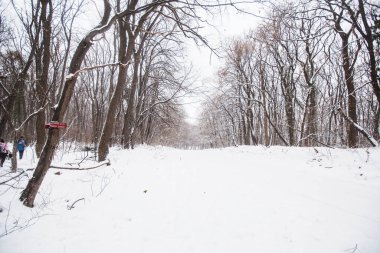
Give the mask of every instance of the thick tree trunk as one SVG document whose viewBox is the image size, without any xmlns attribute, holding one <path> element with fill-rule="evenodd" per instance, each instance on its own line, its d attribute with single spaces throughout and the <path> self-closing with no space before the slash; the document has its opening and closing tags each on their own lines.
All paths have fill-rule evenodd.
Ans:
<svg viewBox="0 0 380 253">
<path fill-rule="evenodd" d="M 316 90 L 314 84 L 313 84 L 309 86 L 310 90 L 310 94 L 308 108 L 308 113 L 307 117 L 308 121 L 307 128 L 307 134 L 313 138 L 316 138 L 317 128 L 316 124 L 317 120 L 317 107 L 316 94 Z M 308 146 L 310 146 L 313 144 L 310 142 L 308 142 Z"/>
<path fill-rule="evenodd" d="M 18 152 L 17 148 L 18 140 L 18 132 L 16 131 L 15 130 L 12 137 L 13 139 L 13 144 L 12 153 L 13 155 L 11 159 L 11 170 L 14 174 L 17 170 L 17 160 Z"/>
<path fill-rule="evenodd" d="M 148 113 L 149 113 L 144 134 L 146 142 L 148 143 L 151 141 L 153 134 L 153 120 L 154 122 L 153 115 L 154 110 L 153 106 L 156 102 L 158 95 L 158 88 L 159 84 L 158 82 L 154 82 L 152 90 L 153 88 L 152 100 L 150 101 L 149 108 L 150 108 Z"/>
<path fill-rule="evenodd" d="M 25 118 L 27 117 L 26 112 L 25 90 L 25 86 L 21 87 L 18 88 L 20 88 L 17 92 L 16 97 L 14 111 L 15 119 L 15 125 L 21 125 Z"/>
<path fill-rule="evenodd" d="M 295 119 L 293 103 L 293 97 L 292 88 L 288 85 L 290 84 L 286 84 L 285 89 L 285 113 L 286 117 L 287 125 L 289 140 L 289 145 L 291 146 L 295 146 L 296 144 L 295 125 Z"/>
<path fill-rule="evenodd" d="M 262 99 L 262 107 L 265 108 L 266 108 L 267 104 L 266 99 L 266 91 L 265 72 L 264 68 L 260 63 L 260 80 Z M 270 145 L 269 134 L 269 128 L 268 119 L 265 115 L 263 118 L 263 123 L 264 127 L 263 132 L 264 130 L 264 144 L 265 146 L 269 146 Z M 265 110 L 264 108 L 263 110 Z"/>
<path fill-rule="evenodd" d="M 33 207 L 35 198 L 45 176 L 51 163 L 56 148 L 57 148 L 59 140 L 59 129 L 50 129 L 48 134 L 48 138 L 45 146 L 42 153 L 38 164 L 32 177 L 29 181 L 27 186 L 22 193 L 20 199 L 26 207 Z"/>
<path fill-rule="evenodd" d="M 117 109 L 121 102 L 123 93 L 125 86 L 127 75 L 128 66 L 121 66 L 119 69 L 118 80 L 113 94 L 110 103 L 107 113 L 106 120 L 104 124 L 102 132 L 100 137 L 98 149 L 98 161 L 101 162 L 105 160 L 109 151 L 109 144 L 115 124 L 116 116 Z"/>
<path fill-rule="evenodd" d="M 48 76 L 50 61 L 50 54 L 51 32 L 51 20 L 53 11 L 51 2 L 48 0 L 41 0 L 42 5 L 41 8 L 41 16 L 43 36 L 43 40 L 42 44 L 43 48 L 41 72 L 37 82 L 37 91 L 41 105 L 43 105 L 47 99 L 48 81 Z M 36 146 L 35 146 L 37 157 L 40 157 L 44 143 L 45 143 L 46 137 L 44 126 L 46 118 L 46 114 L 43 109 L 37 116 L 35 128 L 36 134 Z M 47 10 L 49 4 L 49 13 L 47 17 Z"/>
<path fill-rule="evenodd" d="M 124 144 L 124 148 L 130 149 L 132 140 L 132 135 L 134 131 L 135 126 L 136 112 L 135 101 L 136 93 L 138 82 L 138 77 L 140 61 L 141 56 L 137 53 L 135 53 L 134 56 L 134 69 L 133 78 L 131 83 L 130 92 L 128 98 L 128 102 L 127 109 L 126 113 L 124 117 L 124 127 L 123 132 Z"/>
<path fill-rule="evenodd" d="M 119 60 L 124 65 L 119 68 L 117 83 L 114 90 L 107 113 L 101 136 L 100 137 L 98 149 L 98 161 L 101 162 L 105 160 L 107 156 L 109 149 L 109 143 L 115 123 L 115 119 L 118 106 L 121 104 L 124 88 L 125 90 L 128 69 L 134 48 L 134 38 L 129 38 L 127 47 L 127 40 L 126 29 L 123 18 L 119 20 L 120 30 Z"/>
<path fill-rule="evenodd" d="M 35 149 L 37 157 L 39 158 L 41 154 L 44 144 L 46 140 L 46 131 L 44 127 L 44 126 L 46 119 L 46 113 L 43 111 L 42 111 L 37 115 L 35 125 L 36 136 L 36 140 Z"/>
<path fill-rule="evenodd" d="M 345 82 L 347 88 L 348 96 L 347 104 L 348 110 L 348 117 L 356 123 L 357 123 L 357 108 L 356 95 L 354 83 L 353 78 L 353 70 L 351 65 L 350 60 L 348 45 L 348 36 L 341 34 L 342 42 L 342 57 Z M 358 134 L 357 130 L 353 124 L 349 124 L 347 128 L 348 129 L 347 136 L 348 143 L 348 147 L 352 148 L 357 147 L 358 138 Z"/>
<path fill-rule="evenodd" d="M 315 75 L 315 69 L 314 62 L 313 51 L 311 47 L 309 39 L 305 40 L 305 50 L 307 54 L 306 62 L 304 64 L 303 69 L 304 77 L 309 89 L 307 103 L 306 102 L 307 120 L 306 135 L 312 138 L 306 138 L 305 141 L 306 146 L 311 146 L 312 144 L 311 140 L 317 138 L 316 134 L 317 132 L 317 95 L 314 77 Z M 310 30 L 307 30 L 307 39 L 310 35 Z"/>
<path fill-rule="evenodd" d="M 373 135 L 375 139 L 379 141 L 380 139 L 380 106 L 379 106 L 375 115 L 374 120 L 374 124 Z"/>
</svg>

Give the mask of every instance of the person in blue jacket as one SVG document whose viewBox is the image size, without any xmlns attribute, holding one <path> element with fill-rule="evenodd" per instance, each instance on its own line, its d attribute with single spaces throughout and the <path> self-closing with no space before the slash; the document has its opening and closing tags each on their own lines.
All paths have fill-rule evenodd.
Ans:
<svg viewBox="0 0 380 253">
<path fill-rule="evenodd" d="M 24 137 L 22 135 L 18 141 L 17 148 L 17 149 L 19 153 L 19 158 L 22 159 L 26 144 L 25 143 Z"/>
</svg>

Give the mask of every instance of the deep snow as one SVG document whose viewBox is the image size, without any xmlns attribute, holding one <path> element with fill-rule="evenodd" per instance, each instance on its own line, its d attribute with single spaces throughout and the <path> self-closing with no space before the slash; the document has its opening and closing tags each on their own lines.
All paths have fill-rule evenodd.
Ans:
<svg viewBox="0 0 380 253">
<path fill-rule="evenodd" d="M 0 206 L 3 210 L 0 214 L 0 253 L 58 253 L 62 252 L 77 253 L 89 252 L 173 253 L 228 253 L 233 252 L 246 253 L 336 253 L 341 252 L 380 253 L 380 149 L 330 149 L 326 148 L 244 147 L 210 150 L 180 150 L 162 147 L 141 146 L 131 151 L 113 149 L 110 154 L 111 166 L 85 171 L 49 170 L 33 209 L 24 207 L 18 200 L 21 191 L 27 182 L 27 176 L 18 182 L 12 181 L 13 188 L 0 184 Z M 53 164 L 80 161 L 84 156 L 84 152 L 58 153 Z M 28 149 L 24 160 L 19 161 L 19 168 L 33 168 L 36 160 L 32 150 Z M 5 174 L 9 168 L 0 169 L 0 183 L 13 175 Z M 69 207 L 77 200 L 73 209 Z M 28 171 L 29 178 L 33 171 Z"/>
</svg>

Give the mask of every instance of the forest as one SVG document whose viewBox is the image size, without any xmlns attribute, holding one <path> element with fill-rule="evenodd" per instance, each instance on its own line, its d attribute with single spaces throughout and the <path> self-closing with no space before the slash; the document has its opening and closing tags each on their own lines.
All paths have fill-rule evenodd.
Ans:
<svg viewBox="0 0 380 253">
<path fill-rule="evenodd" d="M 363 1 L 310 1 L 306 4 L 283 5 L 273 9 L 268 19 L 243 37 L 229 41 L 225 47 L 224 66 L 218 71 L 218 91 L 205 102 L 201 123 L 210 145 L 214 147 L 237 145 L 248 145 L 325 146 L 329 147 L 334 146 L 354 148 L 361 146 L 376 146 L 379 139 L 379 103 L 380 99 L 379 78 L 379 64 L 380 56 L 379 45 L 380 37 L 379 4 Z"/>
<path fill-rule="evenodd" d="M 209 24 L 205 17 L 217 15 L 221 9 L 229 7 L 240 13 L 245 11 L 239 1 L 191 1 L 166 0 L 144 1 L 133 0 L 97 1 L 73 0 L 59 1 L 43 0 L 13 1 L 0 4 L 0 121 L 1 137 L 14 144 L 12 153 L 16 153 L 17 140 L 21 134 L 34 148 L 39 161 L 34 174 L 21 198 L 25 205 L 30 206 L 59 145 L 70 147 L 88 146 L 96 150 L 99 163 L 106 160 L 110 145 L 119 145 L 126 149 L 133 148 L 136 144 L 163 145 L 181 148 L 211 148 L 244 145 L 265 145 L 345 147 L 351 148 L 378 146 L 380 115 L 380 84 L 379 76 L 380 54 L 380 4 L 370 0 L 336 0 L 275 2 L 269 1 L 247 1 L 266 11 L 260 22 L 244 35 L 223 41 L 221 48 L 214 48 L 201 30 Z M 210 49 L 222 63 L 213 82 L 215 91 L 205 95 L 197 125 L 188 124 L 182 98 L 195 92 L 193 71 L 185 60 L 184 42 L 188 41 Z M 67 129 L 59 129 L 45 125 L 54 122 L 67 122 Z M 12 157 L 12 170 L 17 171 L 17 157 Z"/>
</svg>

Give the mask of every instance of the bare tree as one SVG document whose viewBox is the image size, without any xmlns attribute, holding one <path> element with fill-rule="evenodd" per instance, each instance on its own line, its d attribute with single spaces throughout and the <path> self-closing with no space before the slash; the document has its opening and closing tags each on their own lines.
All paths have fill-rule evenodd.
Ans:
<svg viewBox="0 0 380 253">
<path fill-rule="evenodd" d="M 67 77 L 62 95 L 56 108 L 52 119 L 55 121 L 62 121 L 65 115 L 79 72 L 81 64 L 87 52 L 92 45 L 92 39 L 97 35 L 107 30 L 111 25 L 109 21 L 111 12 L 111 7 L 108 1 L 104 0 L 104 14 L 100 24 L 90 31 L 80 42 L 72 59 L 69 70 L 70 75 Z M 24 202 L 24 206 L 33 207 L 35 198 L 52 160 L 53 155 L 59 141 L 59 129 L 49 129 L 47 141 L 46 142 L 39 161 L 32 178 L 28 183 L 27 187 L 23 191 L 19 199 Z"/>
</svg>

